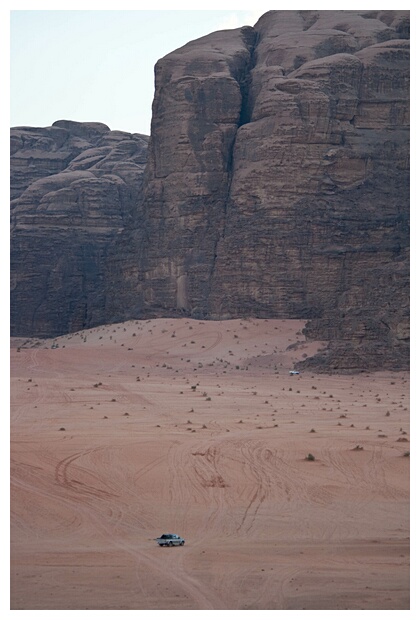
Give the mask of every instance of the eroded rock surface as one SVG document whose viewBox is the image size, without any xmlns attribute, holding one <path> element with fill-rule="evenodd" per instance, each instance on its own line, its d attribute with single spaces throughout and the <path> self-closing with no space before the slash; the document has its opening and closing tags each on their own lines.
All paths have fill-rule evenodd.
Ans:
<svg viewBox="0 0 420 620">
<path fill-rule="evenodd" d="M 147 136 L 110 130 L 107 126 L 99 123 L 79 123 L 68 121 L 58 121 L 50 128 L 13 128 L 11 134 L 12 153 L 11 164 L 12 227 L 11 236 L 11 334 L 49 336 L 78 330 L 108 320 L 105 311 L 106 296 L 105 275 L 105 263 L 110 244 L 121 230 L 130 223 L 133 211 L 140 199 L 143 174 L 147 156 Z"/>
</svg>

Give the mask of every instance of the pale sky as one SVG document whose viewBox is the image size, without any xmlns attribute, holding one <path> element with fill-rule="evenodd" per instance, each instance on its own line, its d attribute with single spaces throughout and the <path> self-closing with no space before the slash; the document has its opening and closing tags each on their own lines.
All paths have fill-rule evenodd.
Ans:
<svg viewBox="0 0 420 620">
<path fill-rule="evenodd" d="M 113 129 L 149 134 L 154 87 L 154 65 L 160 58 L 190 41 L 215 31 L 255 24 L 261 15 L 271 9 L 291 9 L 289 4 L 248 1 L 200 3 L 200 9 L 191 10 L 192 3 L 179 0 L 176 4 L 157 0 L 150 4 L 154 10 L 142 10 L 145 3 L 138 0 L 134 2 L 81 1 L 74 0 L 71 4 L 57 1 L 17 1 L 9 1 L 8 12 L 2 4 L 0 25 L 2 42 L 10 51 L 10 126 L 48 126 L 60 119 L 103 122 Z M 333 2 L 320 1 L 315 5 L 309 2 L 299 4 L 300 9 L 336 9 Z M 382 0 L 380 9 L 395 8 L 394 3 Z M 4 27 L 10 20 L 10 30 Z M 7 39 L 10 34 L 10 49 Z"/>
<path fill-rule="evenodd" d="M 113 129 L 150 134 L 151 110 L 154 91 L 154 66 L 158 59 L 192 40 L 218 30 L 254 24 L 267 9 L 229 10 L 18 10 L 11 9 L 10 16 L 10 126 L 48 126 L 60 119 L 103 122 Z"/>
</svg>

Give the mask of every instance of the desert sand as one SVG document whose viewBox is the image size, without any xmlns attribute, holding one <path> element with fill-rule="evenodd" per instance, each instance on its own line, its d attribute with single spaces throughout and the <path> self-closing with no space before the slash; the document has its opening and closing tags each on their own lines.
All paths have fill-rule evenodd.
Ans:
<svg viewBox="0 0 420 620">
<path fill-rule="evenodd" d="M 194 610 L 409 609 L 409 377 L 407 372 L 362 373 L 355 375 L 327 375 L 306 371 L 291 377 L 293 364 L 323 347 L 325 343 L 307 343 L 302 335 L 303 321 L 257 319 L 208 322 L 189 319 L 159 319 L 104 326 L 49 340 L 11 339 L 11 610 Z M 186 537 L 185 547 L 160 548 L 154 539 L 166 531 Z"/>
</svg>

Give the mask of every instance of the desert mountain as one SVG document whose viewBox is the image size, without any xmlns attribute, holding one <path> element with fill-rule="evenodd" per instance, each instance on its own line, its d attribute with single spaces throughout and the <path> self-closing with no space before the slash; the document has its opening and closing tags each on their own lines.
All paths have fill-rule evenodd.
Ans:
<svg viewBox="0 0 420 620">
<path fill-rule="evenodd" d="M 48 128 L 13 128 L 12 133 L 12 334 L 51 336 L 111 321 L 150 316 L 189 315 L 198 318 L 217 319 L 246 316 L 307 319 L 306 336 L 331 342 L 328 351 L 307 363 L 322 368 L 400 368 L 408 365 L 409 287 L 409 11 L 269 11 L 252 27 L 216 32 L 192 42 L 162 58 L 156 65 L 151 137 L 109 130 L 103 124 L 60 121 Z"/>
</svg>

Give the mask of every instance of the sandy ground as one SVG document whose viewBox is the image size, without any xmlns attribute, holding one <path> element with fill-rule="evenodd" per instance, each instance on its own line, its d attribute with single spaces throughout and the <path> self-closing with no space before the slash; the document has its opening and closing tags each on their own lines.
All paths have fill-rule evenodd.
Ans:
<svg viewBox="0 0 420 620">
<path fill-rule="evenodd" d="M 302 321 L 248 320 L 205 322 L 188 319 L 163 319 L 106 326 L 46 341 L 14 339 L 11 346 L 11 609 L 192 610 L 409 609 L 409 374 L 389 372 L 339 376 L 306 372 L 290 377 L 293 364 L 321 347 L 323 343 L 304 344 Z M 184 548 L 160 548 L 153 539 L 165 532 L 179 533 L 187 539 Z"/>
</svg>

